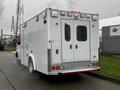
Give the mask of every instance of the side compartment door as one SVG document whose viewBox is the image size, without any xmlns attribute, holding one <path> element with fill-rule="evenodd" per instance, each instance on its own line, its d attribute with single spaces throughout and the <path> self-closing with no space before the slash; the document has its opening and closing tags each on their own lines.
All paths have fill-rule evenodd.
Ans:
<svg viewBox="0 0 120 90">
<path fill-rule="evenodd" d="M 90 26 L 88 21 L 79 21 L 75 20 L 74 23 L 74 31 L 75 29 L 74 38 L 74 57 L 75 61 L 89 61 L 90 59 Z"/>
<path fill-rule="evenodd" d="M 73 62 L 73 21 L 71 20 L 66 20 L 62 19 L 61 23 L 62 21 L 62 33 L 61 37 L 62 41 L 62 55 L 61 53 L 62 57 L 62 61 L 65 62 Z"/>
<path fill-rule="evenodd" d="M 19 58 L 20 58 L 22 64 L 23 64 L 24 58 L 24 30 L 21 30 L 20 35 L 20 40 L 21 44 L 19 45 L 17 45 L 17 49 L 19 54 Z"/>
<path fill-rule="evenodd" d="M 28 37 L 27 32 L 24 31 L 23 36 L 24 34 L 23 38 L 23 42 L 22 47 L 23 49 L 22 53 L 23 51 L 23 57 L 22 64 L 27 66 L 28 64 L 27 59 L 28 61 Z"/>
</svg>

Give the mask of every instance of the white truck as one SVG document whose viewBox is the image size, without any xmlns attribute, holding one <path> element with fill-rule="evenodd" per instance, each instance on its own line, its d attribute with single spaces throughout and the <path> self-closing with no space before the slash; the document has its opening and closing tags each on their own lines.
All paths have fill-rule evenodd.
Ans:
<svg viewBox="0 0 120 90">
<path fill-rule="evenodd" d="M 27 66 L 30 72 L 37 71 L 49 75 L 57 75 L 71 73 L 82 72 L 95 71 L 100 69 L 99 62 L 99 31 L 98 27 L 99 15 L 97 14 L 93 14 L 83 13 L 76 11 L 67 11 L 48 8 L 42 12 L 24 23 L 21 25 L 20 38 L 17 43 L 17 47 L 16 54 L 17 60 L 20 60 L 23 65 Z"/>
</svg>

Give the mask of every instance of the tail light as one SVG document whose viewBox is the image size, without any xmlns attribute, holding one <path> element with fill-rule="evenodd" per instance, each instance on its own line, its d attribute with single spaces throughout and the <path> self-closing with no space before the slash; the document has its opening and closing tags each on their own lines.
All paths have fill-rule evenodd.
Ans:
<svg viewBox="0 0 120 90">
<path fill-rule="evenodd" d="M 99 66 L 100 65 L 98 61 L 96 64 L 96 66 Z"/>
<path fill-rule="evenodd" d="M 56 66 L 56 70 L 60 70 L 61 69 L 60 66 Z"/>
<path fill-rule="evenodd" d="M 57 67 L 53 66 L 52 65 L 51 70 L 55 70 L 56 68 Z"/>
<path fill-rule="evenodd" d="M 51 66 L 51 70 L 61 70 L 63 68 L 60 66 Z"/>
<path fill-rule="evenodd" d="M 94 64 L 93 62 L 92 66 L 96 66 L 95 62 Z"/>
<path fill-rule="evenodd" d="M 99 66 L 99 62 L 96 62 L 89 65 L 94 67 L 96 66 Z"/>
</svg>

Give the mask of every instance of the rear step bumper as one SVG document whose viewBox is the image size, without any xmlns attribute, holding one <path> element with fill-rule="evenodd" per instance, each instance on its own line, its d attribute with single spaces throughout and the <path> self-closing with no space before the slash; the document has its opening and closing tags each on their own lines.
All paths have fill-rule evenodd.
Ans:
<svg viewBox="0 0 120 90">
<path fill-rule="evenodd" d="M 53 72 L 50 72 L 49 75 L 57 75 L 70 74 L 78 73 L 89 72 L 94 72 L 100 69 L 100 67 L 96 68 L 88 69 L 83 69 L 79 70 L 81 69 L 75 70 L 65 70 Z"/>
</svg>

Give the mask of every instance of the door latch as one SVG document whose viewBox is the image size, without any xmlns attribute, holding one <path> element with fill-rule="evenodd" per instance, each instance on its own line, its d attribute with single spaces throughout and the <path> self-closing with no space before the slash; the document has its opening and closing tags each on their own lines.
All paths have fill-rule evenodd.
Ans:
<svg viewBox="0 0 120 90">
<path fill-rule="evenodd" d="M 78 45 L 75 45 L 75 48 L 78 49 Z"/>
<path fill-rule="evenodd" d="M 70 49 L 72 49 L 72 45 L 70 43 Z"/>
</svg>

